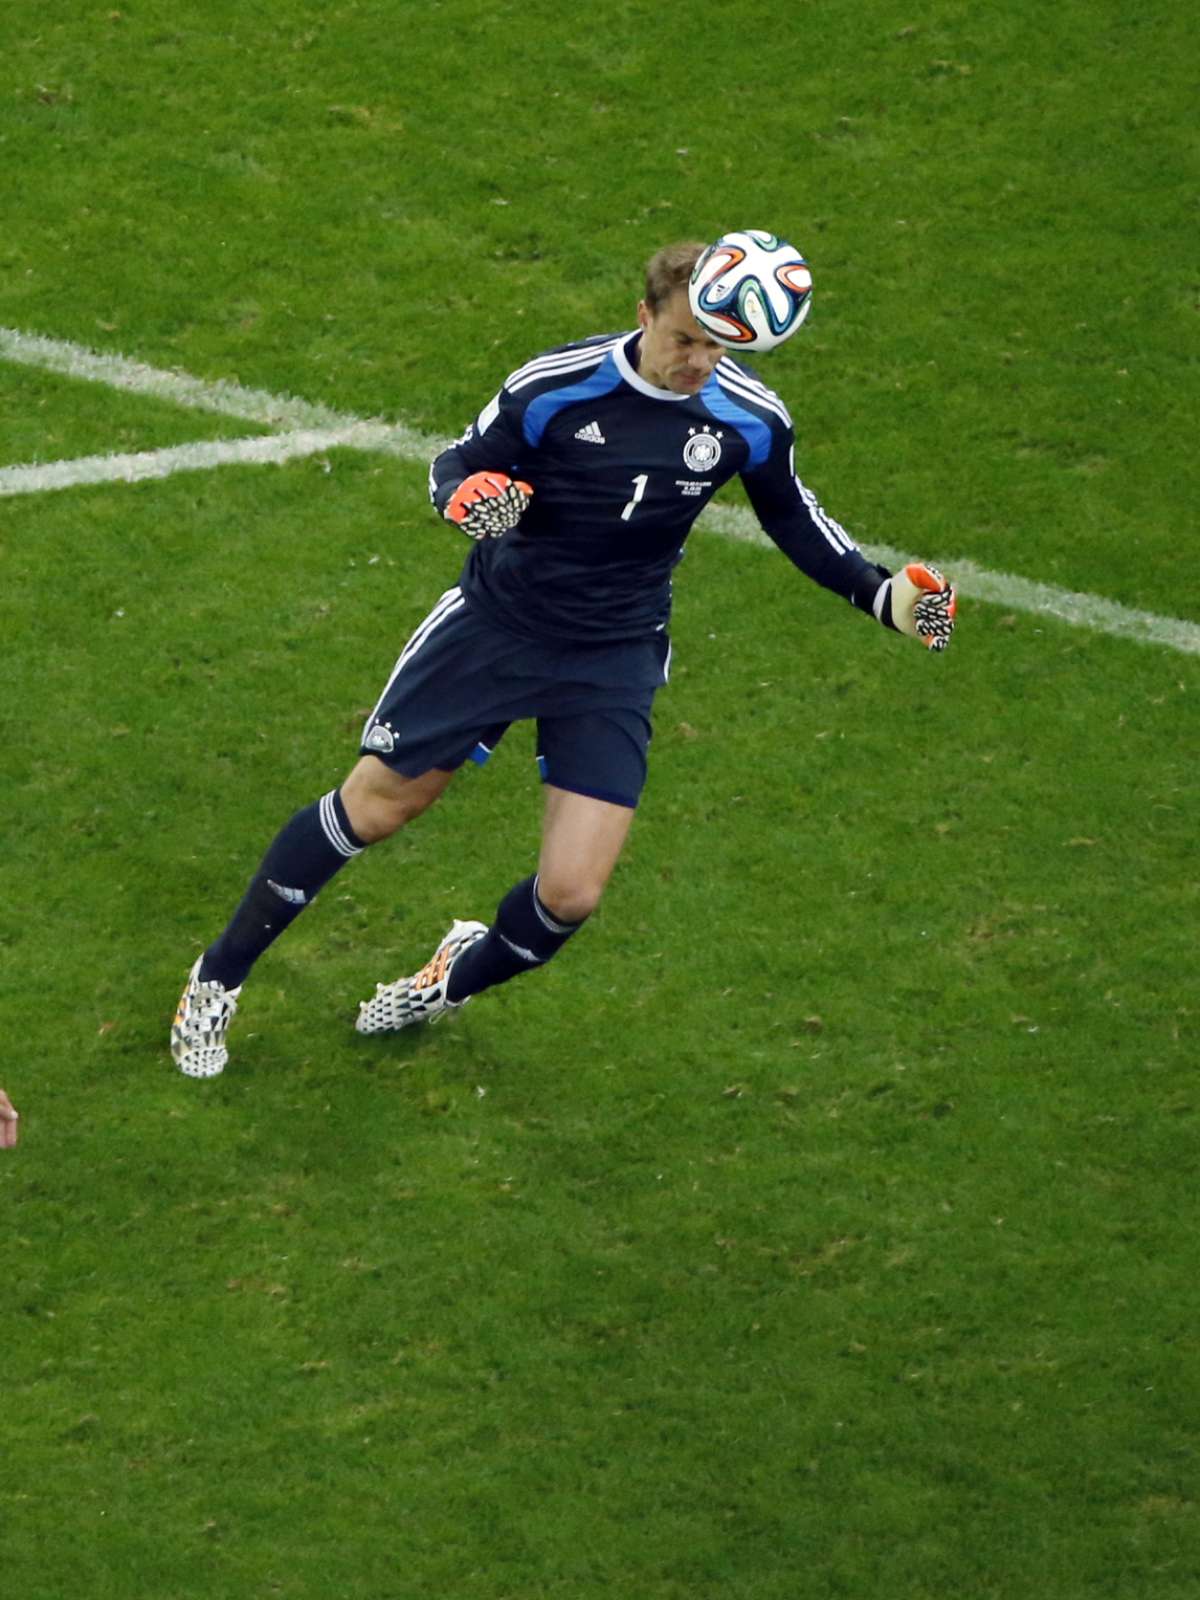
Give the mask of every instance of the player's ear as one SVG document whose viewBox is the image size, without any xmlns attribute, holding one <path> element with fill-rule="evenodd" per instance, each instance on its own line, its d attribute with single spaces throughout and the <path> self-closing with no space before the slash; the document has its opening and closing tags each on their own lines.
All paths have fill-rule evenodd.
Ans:
<svg viewBox="0 0 1200 1600">
<path fill-rule="evenodd" d="M 637 312 L 638 324 L 644 330 L 649 328 L 652 318 L 652 313 L 646 301 L 643 299 L 638 302 Z"/>
</svg>

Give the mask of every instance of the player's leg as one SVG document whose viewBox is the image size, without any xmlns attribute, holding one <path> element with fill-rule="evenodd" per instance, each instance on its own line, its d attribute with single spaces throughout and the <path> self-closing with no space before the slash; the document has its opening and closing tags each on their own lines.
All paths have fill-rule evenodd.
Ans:
<svg viewBox="0 0 1200 1600">
<path fill-rule="evenodd" d="M 633 808 L 548 785 L 538 872 L 515 885 L 501 901 L 489 931 L 457 960 L 448 988 L 449 1002 L 456 1003 L 548 962 L 596 909 L 620 856 L 634 817 Z"/>
<path fill-rule="evenodd" d="M 200 977 L 205 980 L 215 980 L 228 989 L 240 987 L 256 960 L 285 930 L 347 862 L 421 814 L 443 793 L 454 774 L 435 769 L 412 779 L 390 769 L 372 755 L 360 758 L 342 786 L 297 812 L 276 835 L 226 929 L 201 957 Z"/>
<path fill-rule="evenodd" d="M 481 760 L 507 726 L 487 706 L 491 661 L 507 646 L 480 629 L 458 588 L 446 592 L 408 640 L 364 728 L 359 761 L 343 785 L 295 815 L 275 838 L 227 928 L 193 967 L 172 1030 L 172 1052 L 179 1068 L 191 1076 L 210 1076 L 222 1071 L 227 1056 L 224 1040 L 241 985 L 256 960 L 347 861 L 423 812 L 444 791 L 454 770 L 469 758 Z"/>
<path fill-rule="evenodd" d="M 415 778 L 408 778 L 388 767 L 376 757 L 368 755 L 361 757 L 343 784 L 340 793 L 353 834 L 367 846 L 387 837 L 421 814 L 441 796 L 454 776 L 453 771 L 434 768 Z"/>
<path fill-rule="evenodd" d="M 392 1031 L 435 1018 L 481 992 L 541 966 L 555 956 L 596 907 L 619 857 L 633 819 L 633 808 L 548 786 L 539 871 L 516 884 L 502 899 L 490 928 L 479 922 L 456 920 L 425 967 L 411 977 L 378 986 L 374 998 L 362 1003 L 356 1026 L 361 1033 Z"/>
<path fill-rule="evenodd" d="M 444 792 L 454 773 L 436 768 L 412 779 L 394 771 L 373 755 L 362 756 L 342 786 L 297 812 L 275 836 L 227 926 L 194 964 L 172 1027 L 171 1049 L 178 1068 L 189 1076 L 212 1076 L 222 1071 L 227 1059 L 225 1036 L 236 1009 L 241 987 L 256 961 L 282 934 L 347 862 L 421 814 Z"/>
<path fill-rule="evenodd" d="M 479 922 L 455 922 L 425 967 L 413 976 L 377 986 L 375 997 L 361 1004 L 357 1027 L 363 1034 L 394 1030 L 432 1019 L 481 992 L 541 966 L 554 957 L 597 906 L 622 851 L 645 777 L 650 722 L 641 711 L 607 711 L 539 722 L 539 762 L 547 787 L 539 872 L 517 883 L 502 899 L 490 929 Z"/>
</svg>

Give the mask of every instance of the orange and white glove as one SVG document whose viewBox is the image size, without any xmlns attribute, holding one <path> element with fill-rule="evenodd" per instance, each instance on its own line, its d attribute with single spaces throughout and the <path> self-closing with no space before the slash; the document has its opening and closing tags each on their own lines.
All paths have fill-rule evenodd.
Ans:
<svg viewBox="0 0 1200 1600">
<path fill-rule="evenodd" d="M 922 562 L 912 562 L 888 579 L 877 596 L 874 609 L 879 620 L 897 631 L 918 639 L 930 650 L 941 651 L 946 649 L 955 627 L 957 599 L 953 586 L 936 567 Z"/>
<path fill-rule="evenodd" d="M 469 537 L 477 540 L 499 537 L 515 526 L 524 512 L 533 493 L 532 486 L 519 480 L 513 480 L 504 473 L 487 471 L 475 473 L 463 480 L 449 497 L 443 512 L 444 517 L 454 523 Z"/>
</svg>

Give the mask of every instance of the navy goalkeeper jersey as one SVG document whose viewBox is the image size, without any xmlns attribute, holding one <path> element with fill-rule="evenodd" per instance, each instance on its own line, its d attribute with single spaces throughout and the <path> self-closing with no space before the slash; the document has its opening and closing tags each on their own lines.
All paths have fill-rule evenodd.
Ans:
<svg viewBox="0 0 1200 1600">
<path fill-rule="evenodd" d="M 671 575 L 695 519 L 720 487 L 738 473 L 766 534 L 809 576 L 868 612 L 885 572 L 868 561 L 845 531 L 825 513 L 795 472 L 793 426 L 784 404 L 748 369 L 723 357 L 703 389 L 689 395 L 652 387 L 636 370 L 640 332 L 592 338 L 547 352 L 515 371 L 460 439 L 433 460 L 430 494 L 440 512 L 461 480 L 480 470 L 500 471 L 530 483 L 534 495 L 516 530 L 472 546 L 459 583 L 470 602 L 517 631 L 544 638 L 592 643 L 640 637 L 665 629 L 669 617 Z"/>
</svg>

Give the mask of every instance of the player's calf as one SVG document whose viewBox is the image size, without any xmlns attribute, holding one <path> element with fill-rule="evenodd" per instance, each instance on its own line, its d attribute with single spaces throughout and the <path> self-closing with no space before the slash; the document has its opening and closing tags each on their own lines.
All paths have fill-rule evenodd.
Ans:
<svg viewBox="0 0 1200 1600">
<path fill-rule="evenodd" d="M 583 923 L 587 913 L 570 922 L 551 912 L 539 894 L 539 878 L 531 876 L 514 887 L 502 900 L 487 936 L 471 947 L 455 965 L 447 991 L 452 1002 L 456 1003 L 549 962 Z"/>
<path fill-rule="evenodd" d="M 425 967 L 415 975 L 377 986 L 375 996 L 360 1004 L 356 1028 L 361 1033 L 394 1032 L 419 1022 L 432 1021 L 487 989 L 542 966 L 556 954 L 579 927 L 582 921 L 567 923 L 550 912 L 539 895 L 537 877 L 530 877 L 515 886 L 502 900 L 490 929 L 477 922 L 455 922 Z"/>
</svg>

